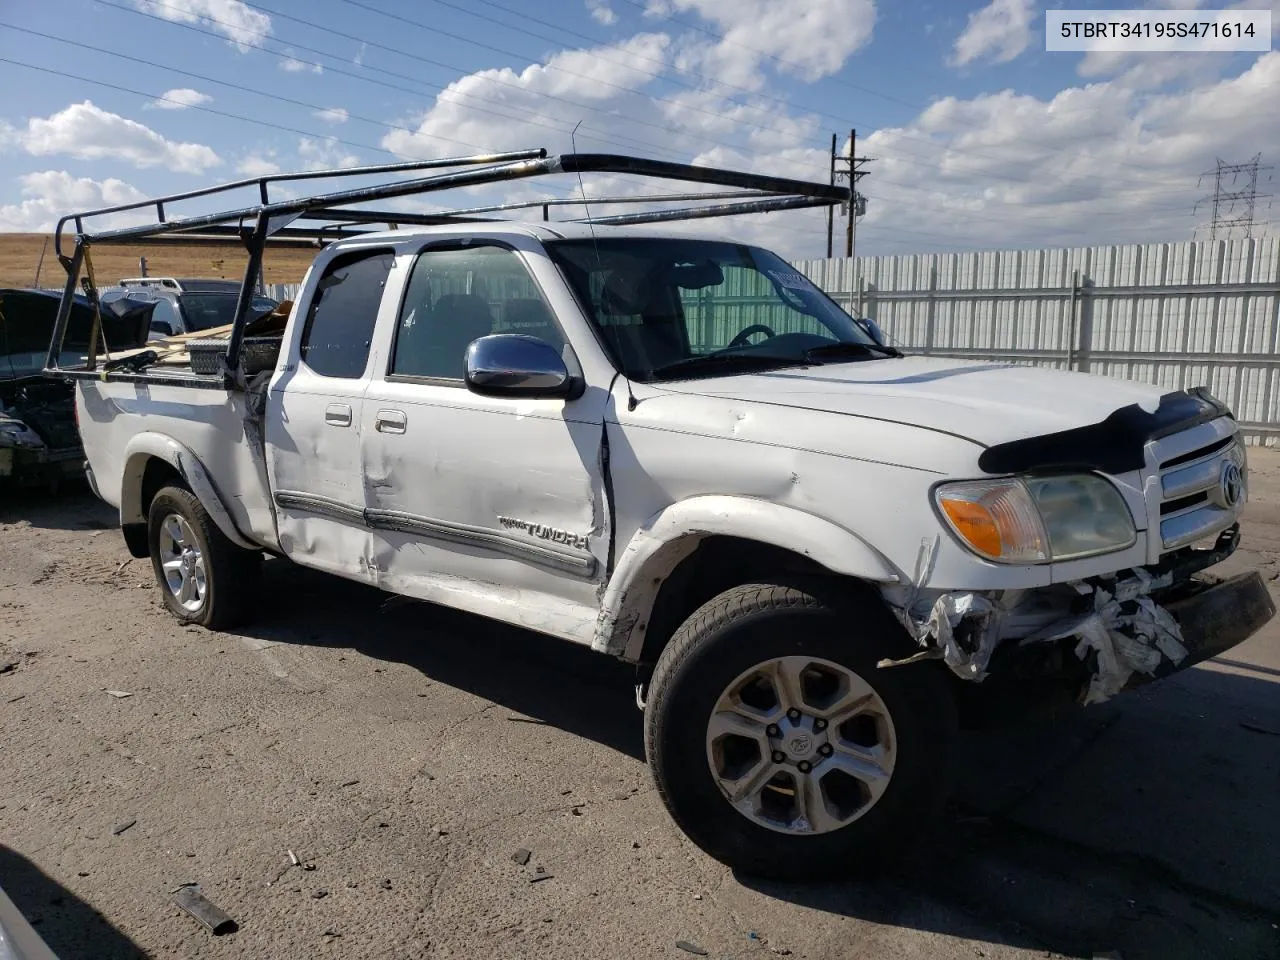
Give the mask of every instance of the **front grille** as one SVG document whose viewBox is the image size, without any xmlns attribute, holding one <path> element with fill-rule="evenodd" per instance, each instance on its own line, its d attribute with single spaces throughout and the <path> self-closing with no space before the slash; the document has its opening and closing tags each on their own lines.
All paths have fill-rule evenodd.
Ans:
<svg viewBox="0 0 1280 960">
<path fill-rule="evenodd" d="M 1174 550 L 1215 535 L 1235 522 L 1244 503 L 1245 493 L 1243 482 L 1245 461 L 1243 447 L 1237 435 L 1233 434 L 1162 462 L 1159 468 L 1160 492 L 1160 536 L 1163 551 Z M 1239 467 L 1241 481 L 1238 500 L 1231 502 L 1229 464 Z"/>
</svg>

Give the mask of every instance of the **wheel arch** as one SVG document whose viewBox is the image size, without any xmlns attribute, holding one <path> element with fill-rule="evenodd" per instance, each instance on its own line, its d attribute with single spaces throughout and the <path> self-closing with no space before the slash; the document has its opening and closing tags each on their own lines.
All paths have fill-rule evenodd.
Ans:
<svg viewBox="0 0 1280 960">
<path fill-rule="evenodd" d="M 660 511 L 643 524 L 623 550 L 603 593 L 593 648 L 635 662 L 652 662 L 678 624 L 669 622 L 682 611 L 687 614 L 716 593 L 756 577 L 771 575 L 841 578 L 868 584 L 901 583 L 904 577 L 884 555 L 849 530 L 823 518 L 792 507 L 755 499 L 725 496 L 702 496 L 681 501 Z M 729 560 L 725 577 L 699 575 Z"/>
<path fill-rule="evenodd" d="M 148 554 L 146 531 L 147 513 L 151 501 L 160 488 L 175 481 L 188 489 L 197 497 L 220 531 L 236 545 L 253 551 L 261 548 L 240 533 L 204 465 L 189 447 L 170 437 L 152 432 L 144 432 L 136 435 L 129 441 L 123 458 L 125 465 L 121 488 L 120 511 L 121 528 L 130 552 L 140 558 Z"/>
</svg>

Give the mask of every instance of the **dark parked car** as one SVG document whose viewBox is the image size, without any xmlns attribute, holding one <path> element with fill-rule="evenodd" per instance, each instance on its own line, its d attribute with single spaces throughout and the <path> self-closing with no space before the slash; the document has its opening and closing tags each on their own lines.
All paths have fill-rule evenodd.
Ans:
<svg viewBox="0 0 1280 960">
<path fill-rule="evenodd" d="M 75 420 L 73 390 L 67 382 L 45 378 L 42 373 L 53 331 L 60 296 L 38 290 L 0 289 L 0 481 L 44 481 L 53 483 L 66 474 L 81 475 L 84 457 Z M 103 336 L 110 352 L 140 347 L 146 343 L 154 304 L 123 298 L 102 306 Z M 76 297 L 68 324 L 68 339 L 60 362 L 74 362 L 86 355 L 93 322 L 93 310 L 87 298 Z"/>
</svg>

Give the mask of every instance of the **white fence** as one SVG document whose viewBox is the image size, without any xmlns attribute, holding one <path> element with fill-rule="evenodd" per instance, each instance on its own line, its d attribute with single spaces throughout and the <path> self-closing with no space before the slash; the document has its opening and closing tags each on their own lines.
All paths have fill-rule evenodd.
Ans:
<svg viewBox="0 0 1280 960">
<path fill-rule="evenodd" d="M 797 266 L 852 312 L 875 319 L 891 342 L 918 353 L 1050 366 L 1148 382 L 1173 390 L 1203 384 L 1229 404 L 1252 436 L 1280 435 L 1280 353 L 1280 238 L 1252 240 L 956 253 L 800 261 Z"/>
</svg>

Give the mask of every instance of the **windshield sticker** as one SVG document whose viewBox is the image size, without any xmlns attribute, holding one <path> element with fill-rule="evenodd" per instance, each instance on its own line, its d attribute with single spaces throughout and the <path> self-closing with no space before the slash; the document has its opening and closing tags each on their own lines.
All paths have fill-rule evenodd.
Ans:
<svg viewBox="0 0 1280 960">
<path fill-rule="evenodd" d="M 798 273 L 778 270 L 767 270 L 768 275 L 782 285 L 790 289 L 801 290 L 808 290 L 808 281 L 804 276 Z"/>
</svg>

